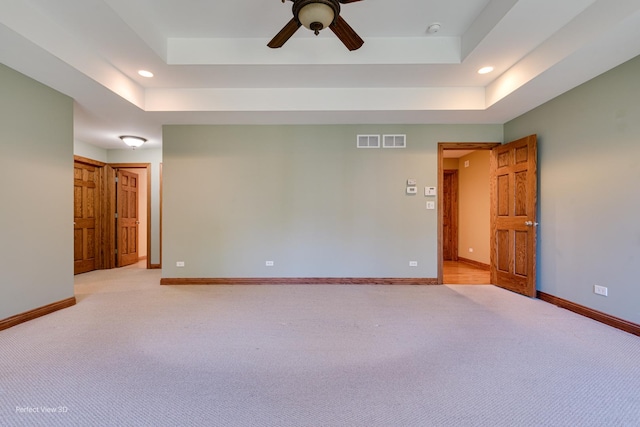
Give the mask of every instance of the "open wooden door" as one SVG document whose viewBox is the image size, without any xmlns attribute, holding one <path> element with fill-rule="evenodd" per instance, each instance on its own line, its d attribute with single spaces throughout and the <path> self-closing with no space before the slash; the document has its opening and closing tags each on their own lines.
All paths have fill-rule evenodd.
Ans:
<svg viewBox="0 0 640 427">
<path fill-rule="evenodd" d="M 117 170 L 116 194 L 117 214 L 116 220 L 117 262 L 117 266 L 120 267 L 132 264 L 138 262 L 138 227 L 139 223 L 138 202 L 138 175 L 129 171 Z"/>
<path fill-rule="evenodd" d="M 99 267 L 96 264 L 97 245 L 98 241 L 97 216 L 99 209 L 99 204 L 97 183 L 99 174 L 97 168 L 94 166 L 78 162 L 74 162 L 74 274 L 79 274 L 94 270 Z"/>
<path fill-rule="evenodd" d="M 491 217 L 491 280 L 493 284 L 530 297 L 536 297 L 536 251 L 537 173 L 537 135 L 532 135 L 497 147 L 492 150 L 490 165 Z"/>
</svg>

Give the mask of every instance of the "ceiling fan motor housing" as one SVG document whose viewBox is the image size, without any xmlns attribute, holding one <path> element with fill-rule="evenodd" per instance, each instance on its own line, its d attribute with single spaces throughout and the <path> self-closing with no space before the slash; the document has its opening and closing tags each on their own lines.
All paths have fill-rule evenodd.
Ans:
<svg viewBox="0 0 640 427">
<path fill-rule="evenodd" d="M 318 35 L 319 31 L 332 24 L 340 12 L 340 5 L 338 0 L 294 0 L 293 8 L 293 14 L 298 22 Z"/>
</svg>

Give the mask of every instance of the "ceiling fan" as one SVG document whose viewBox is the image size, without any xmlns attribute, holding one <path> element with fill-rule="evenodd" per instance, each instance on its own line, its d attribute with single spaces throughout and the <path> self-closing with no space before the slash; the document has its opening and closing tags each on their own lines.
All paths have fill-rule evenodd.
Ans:
<svg viewBox="0 0 640 427">
<path fill-rule="evenodd" d="M 348 49 L 352 51 L 360 48 L 364 42 L 340 15 L 340 3 L 345 4 L 362 0 L 288 0 L 293 2 L 292 10 L 294 16 L 268 44 L 269 48 L 280 48 L 297 30 L 301 25 L 313 31 L 317 36 L 323 28 L 329 27 Z M 283 3 L 287 0 L 282 0 Z"/>
</svg>

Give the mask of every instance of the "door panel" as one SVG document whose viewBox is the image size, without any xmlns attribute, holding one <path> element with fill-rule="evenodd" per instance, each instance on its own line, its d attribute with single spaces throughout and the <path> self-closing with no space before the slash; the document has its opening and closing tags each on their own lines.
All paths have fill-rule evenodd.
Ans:
<svg viewBox="0 0 640 427">
<path fill-rule="evenodd" d="M 117 185 L 116 193 L 117 215 L 116 223 L 117 237 L 117 265 L 120 267 L 132 264 L 138 261 L 138 227 L 139 223 L 138 202 L 138 175 L 127 171 L 119 170 L 117 173 Z"/>
<path fill-rule="evenodd" d="M 493 284 L 532 297 L 536 296 L 536 255 L 537 171 L 537 139 L 535 134 L 498 147 L 492 150 L 491 163 L 491 278 Z"/>
<path fill-rule="evenodd" d="M 527 261 L 527 257 L 528 237 L 529 233 L 520 231 L 515 231 L 515 259 L 514 270 L 516 275 L 524 276 L 528 274 L 527 269 L 528 262 Z"/>
<path fill-rule="evenodd" d="M 96 262 L 97 245 L 96 236 L 96 215 L 97 167 L 76 162 L 74 164 L 74 274 L 79 274 L 97 269 Z"/>
</svg>

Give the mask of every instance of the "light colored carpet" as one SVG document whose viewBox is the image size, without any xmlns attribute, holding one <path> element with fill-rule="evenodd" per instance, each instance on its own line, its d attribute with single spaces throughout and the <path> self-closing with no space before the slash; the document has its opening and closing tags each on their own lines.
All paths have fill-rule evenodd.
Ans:
<svg viewBox="0 0 640 427">
<path fill-rule="evenodd" d="M 75 277 L 78 305 L 0 332 L 0 426 L 507 426 L 640 426 L 640 339 L 551 305 L 489 286 L 200 286 L 160 287 L 159 272 L 133 268 L 88 273 Z"/>
</svg>

